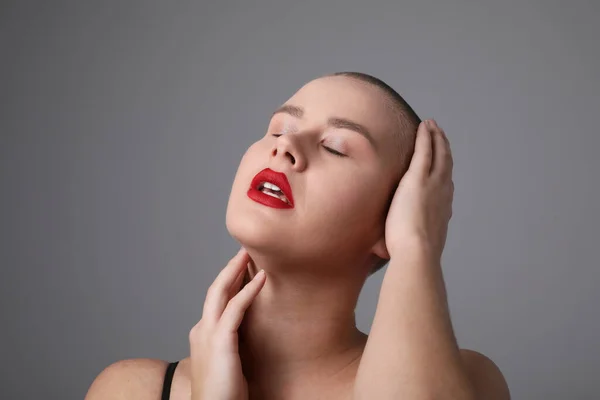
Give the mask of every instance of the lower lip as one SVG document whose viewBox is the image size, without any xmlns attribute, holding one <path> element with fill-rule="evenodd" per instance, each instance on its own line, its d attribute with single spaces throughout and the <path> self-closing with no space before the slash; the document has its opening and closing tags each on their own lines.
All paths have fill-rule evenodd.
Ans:
<svg viewBox="0 0 600 400">
<path fill-rule="evenodd" d="M 253 200 L 261 204 L 274 208 L 284 209 L 288 209 L 293 208 L 293 206 L 284 202 L 277 198 L 268 195 L 254 188 L 250 188 L 247 193 L 248 197 Z"/>
</svg>

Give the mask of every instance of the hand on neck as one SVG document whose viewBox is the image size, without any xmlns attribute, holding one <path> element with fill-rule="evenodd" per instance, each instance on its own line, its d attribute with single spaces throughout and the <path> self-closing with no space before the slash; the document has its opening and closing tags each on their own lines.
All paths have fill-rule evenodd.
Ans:
<svg viewBox="0 0 600 400">
<path fill-rule="evenodd" d="M 363 276 L 347 274 L 333 278 L 314 273 L 316 266 L 312 265 L 310 269 L 300 265 L 275 266 L 271 260 L 254 256 L 249 268 L 249 277 L 264 268 L 267 273 L 267 282 L 246 313 L 239 329 L 240 338 L 239 349 L 245 376 L 251 382 L 270 382 L 271 386 L 274 380 L 300 382 L 303 375 L 308 380 L 335 374 L 358 358 L 366 342 L 366 336 L 356 328 L 354 311 L 364 280 Z"/>
</svg>

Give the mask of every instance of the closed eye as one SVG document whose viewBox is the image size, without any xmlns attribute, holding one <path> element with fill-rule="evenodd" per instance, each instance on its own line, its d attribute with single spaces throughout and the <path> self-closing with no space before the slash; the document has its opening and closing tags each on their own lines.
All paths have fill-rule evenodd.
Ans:
<svg viewBox="0 0 600 400">
<path fill-rule="evenodd" d="M 339 157 L 346 157 L 348 156 L 344 154 L 337 151 L 326 146 L 323 146 L 328 152 Z M 283 134 L 272 134 L 272 136 L 277 137 L 281 136 Z"/>
<path fill-rule="evenodd" d="M 327 151 L 337 156 L 342 157 L 347 157 L 346 155 L 328 147 L 324 146 L 323 146 L 326 150 Z"/>
</svg>

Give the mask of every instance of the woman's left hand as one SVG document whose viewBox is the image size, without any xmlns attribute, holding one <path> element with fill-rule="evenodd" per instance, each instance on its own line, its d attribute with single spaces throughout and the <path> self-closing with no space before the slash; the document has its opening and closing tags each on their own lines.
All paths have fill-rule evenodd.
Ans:
<svg viewBox="0 0 600 400">
<path fill-rule="evenodd" d="M 449 143 L 444 131 L 432 120 L 426 120 L 421 123 L 418 128 L 414 154 L 408 170 L 401 180 L 396 190 L 386 219 L 385 232 L 386 247 L 391 258 L 407 250 L 406 246 L 410 246 L 416 242 L 427 246 L 436 260 L 440 261 L 446 239 L 448 224 L 452 214 L 452 204 L 454 189 L 452 178 L 453 160 Z"/>
</svg>

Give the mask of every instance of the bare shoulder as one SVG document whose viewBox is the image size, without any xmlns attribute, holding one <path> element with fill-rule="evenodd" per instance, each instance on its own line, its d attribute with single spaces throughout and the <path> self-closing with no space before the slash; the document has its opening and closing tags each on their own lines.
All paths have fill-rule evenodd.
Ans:
<svg viewBox="0 0 600 400">
<path fill-rule="evenodd" d="M 146 398 L 160 398 L 164 376 L 168 362 L 156 359 L 139 358 L 137 359 L 126 359 L 115 362 L 106 367 L 93 381 L 86 395 L 85 400 L 92 400 Z"/>
<path fill-rule="evenodd" d="M 483 398 L 491 400 L 510 400 L 510 392 L 506 381 L 498 366 L 488 357 L 476 351 L 467 349 L 461 349 L 460 351 L 463 362 L 475 387 L 477 394 Z"/>
</svg>

